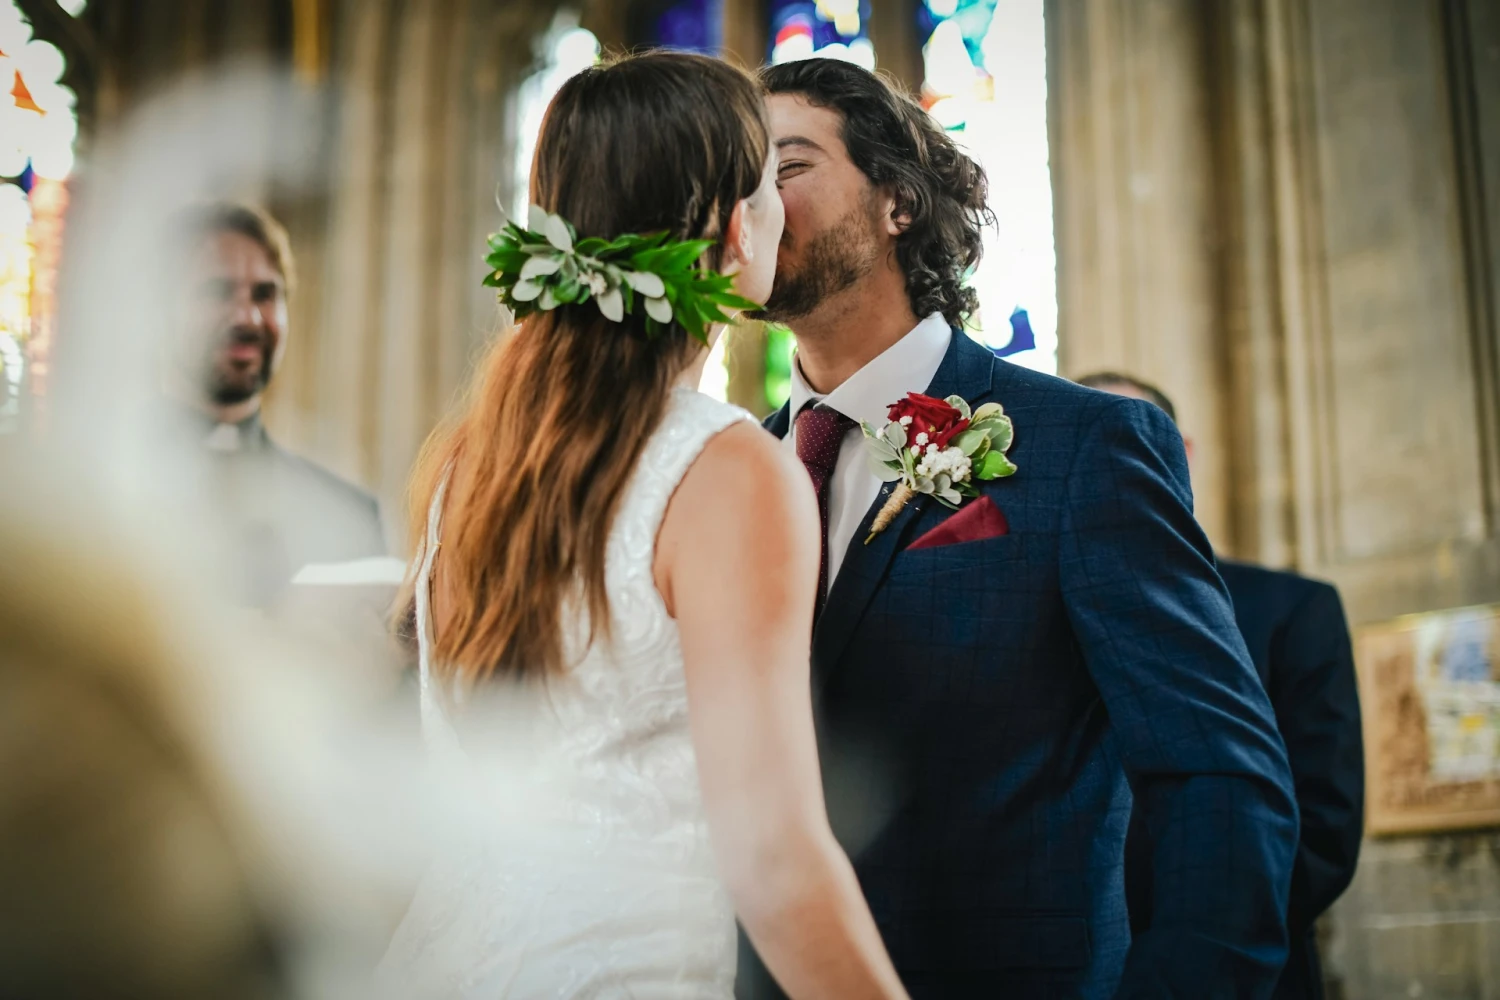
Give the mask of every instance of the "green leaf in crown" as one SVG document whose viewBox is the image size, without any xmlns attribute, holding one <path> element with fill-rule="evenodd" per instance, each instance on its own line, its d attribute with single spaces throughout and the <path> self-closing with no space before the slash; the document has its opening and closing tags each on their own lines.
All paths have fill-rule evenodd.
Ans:
<svg viewBox="0 0 1500 1000">
<path fill-rule="evenodd" d="M 593 300 L 603 317 L 620 323 L 627 313 L 644 313 L 647 336 L 657 336 L 675 320 L 694 338 L 706 344 L 710 325 L 732 320 L 731 312 L 757 309 L 760 305 L 734 293 L 732 277 L 697 266 L 704 253 L 715 244 L 710 240 L 669 241 L 667 233 L 620 236 L 611 240 L 594 237 L 579 240 L 573 225 L 533 204 L 524 230 L 513 222 L 488 239 L 486 286 L 497 288 L 499 301 L 518 319 L 563 305 L 582 305 Z"/>
</svg>

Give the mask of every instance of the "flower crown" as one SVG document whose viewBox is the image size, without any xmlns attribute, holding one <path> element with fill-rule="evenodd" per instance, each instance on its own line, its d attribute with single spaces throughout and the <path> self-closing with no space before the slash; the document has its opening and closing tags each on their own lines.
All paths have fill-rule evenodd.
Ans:
<svg viewBox="0 0 1500 1000">
<path fill-rule="evenodd" d="M 696 266 L 715 240 L 668 241 L 668 233 L 624 235 L 611 240 L 594 237 L 579 240 L 571 223 L 532 204 L 525 230 L 513 222 L 488 239 L 489 252 L 484 259 L 491 270 L 483 284 L 497 288 L 499 300 L 518 318 L 567 304 L 583 305 L 592 298 L 604 318 L 621 323 L 626 313 L 645 312 L 647 336 L 654 337 L 675 320 L 692 336 L 706 345 L 709 325 L 732 319 L 724 310 L 758 310 L 759 304 L 734 294 L 732 277 Z"/>
</svg>

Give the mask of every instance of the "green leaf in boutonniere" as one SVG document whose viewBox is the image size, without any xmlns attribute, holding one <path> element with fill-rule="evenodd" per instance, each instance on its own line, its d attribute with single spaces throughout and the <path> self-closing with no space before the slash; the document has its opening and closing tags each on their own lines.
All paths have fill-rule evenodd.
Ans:
<svg viewBox="0 0 1500 1000">
<path fill-rule="evenodd" d="M 971 422 L 976 424 L 991 418 L 1003 415 L 1003 408 L 1001 404 L 994 402 L 989 402 L 982 405 L 972 412 Z"/>
<path fill-rule="evenodd" d="M 1007 459 L 1005 455 L 996 450 L 991 450 L 981 462 L 976 474 L 978 479 L 985 480 L 1008 477 L 1017 471 L 1017 467 Z"/>
<path fill-rule="evenodd" d="M 989 438 L 985 430 L 972 427 L 959 435 L 952 441 L 952 445 L 959 448 L 965 455 L 972 458 L 982 446 L 987 447 Z"/>
<path fill-rule="evenodd" d="M 873 521 L 866 544 L 887 527 L 914 496 L 927 495 L 950 509 L 957 509 L 964 500 L 980 496 L 976 482 L 1012 475 L 1018 470 L 1004 455 L 1014 438 L 1013 424 L 999 403 L 987 403 L 973 411 L 964 399 L 953 395 L 942 401 L 920 394 L 909 394 L 907 398 L 889 407 L 889 422 L 879 429 L 862 423 L 871 467 L 883 481 L 897 483 Z"/>
</svg>

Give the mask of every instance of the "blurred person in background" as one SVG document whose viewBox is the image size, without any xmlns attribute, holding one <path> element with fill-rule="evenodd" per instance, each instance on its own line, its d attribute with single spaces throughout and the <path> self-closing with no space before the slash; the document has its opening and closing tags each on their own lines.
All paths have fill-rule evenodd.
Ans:
<svg viewBox="0 0 1500 1000">
<path fill-rule="evenodd" d="M 232 597 L 243 604 L 264 609 L 275 601 L 302 566 L 384 555 L 386 551 L 377 500 L 314 463 L 285 451 L 270 438 L 261 420 L 262 398 L 286 351 L 288 334 L 287 298 L 294 284 L 294 264 L 285 229 L 264 211 L 245 205 L 219 202 L 191 206 L 173 220 L 178 250 L 166 285 L 179 294 L 167 333 L 164 386 L 175 417 L 170 433 L 177 444 L 196 450 L 189 499 L 202 505 L 217 535 Z"/>
<path fill-rule="evenodd" d="M 1218 568 L 1230 592 L 1237 620 L 1258 673 L 1269 694 L 1293 772 L 1301 825 L 1288 910 L 1289 955 L 1274 995 L 1279 1000 L 1322 998 L 1323 986 L 1314 923 L 1340 896 L 1354 876 L 1362 837 L 1364 777 L 1360 708 L 1349 631 L 1337 591 L 1330 584 L 1221 557 Z M 1133 927 L 1145 926 L 1151 913 L 1151 858 L 1144 849 L 1139 816 L 1134 816 L 1127 844 L 1127 898 Z M 1131 376 L 1101 371 L 1076 380 L 1082 385 L 1154 403 L 1176 422 L 1175 406 L 1157 387 Z M 1193 442 L 1185 438 L 1190 460 Z"/>
</svg>

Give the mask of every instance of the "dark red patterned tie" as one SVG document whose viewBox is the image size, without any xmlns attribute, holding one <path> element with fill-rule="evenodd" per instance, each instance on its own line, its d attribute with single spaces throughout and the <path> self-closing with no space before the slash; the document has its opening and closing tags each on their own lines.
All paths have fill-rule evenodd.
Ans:
<svg viewBox="0 0 1500 1000">
<path fill-rule="evenodd" d="M 814 613 L 821 613 L 828 583 L 829 486 L 846 432 L 856 426 L 855 422 L 840 412 L 820 405 L 815 401 L 809 401 L 796 417 L 795 444 L 797 455 L 808 471 L 817 496 L 820 518 L 821 556 L 820 573 Z"/>
</svg>

